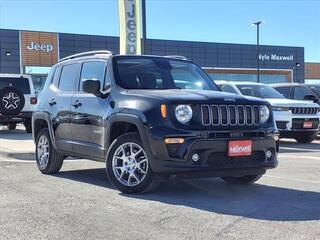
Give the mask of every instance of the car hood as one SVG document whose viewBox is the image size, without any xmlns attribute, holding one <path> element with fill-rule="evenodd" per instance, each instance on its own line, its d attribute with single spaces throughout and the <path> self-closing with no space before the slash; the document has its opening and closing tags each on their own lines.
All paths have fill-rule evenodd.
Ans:
<svg viewBox="0 0 320 240">
<path fill-rule="evenodd" d="M 242 96 L 237 94 L 222 92 L 223 91 L 200 90 L 193 90 L 177 89 L 155 90 L 133 90 L 133 89 L 126 92 L 130 95 L 137 95 L 160 100 L 166 100 L 170 102 L 193 103 L 194 101 L 206 103 L 211 104 L 215 104 L 219 103 L 226 104 L 226 103 L 230 104 L 234 103 L 241 104 L 265 104 L 269 105 L 267 101 L 258 98 L 246 96 Z"/>
<path fill-rule="evenodd" d="M 319 107 L 319 105 L 314 103 L 311 101 L 301 101 L 297 100 L 285 99 L 279 98 L 281 99 L 264 99 L 267 100 L 272 106 L 281 107 Z"/>
</svg>

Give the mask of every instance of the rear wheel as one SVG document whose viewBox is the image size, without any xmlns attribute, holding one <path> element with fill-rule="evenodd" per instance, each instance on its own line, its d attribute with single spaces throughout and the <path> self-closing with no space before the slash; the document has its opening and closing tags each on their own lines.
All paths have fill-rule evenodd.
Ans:
<svg viewBox="0 0 320 240">
<path fill-rule="evenodd" d="M 259 180 L 263 175 L 262 174 L 260 175 L 247 175 L 239 177 L 220 177 L 226 182 L 232 184 L 250 184 L 255 182 Z"/>
<path fill-rule="evenodd" d="M 302 143 L 310 143 L 314 141 L 316 137 L 316 135 L 310 135 L 312 136 L 308 135 L 305 135 L 307 136 L 300 135 L 302 136 L 296 136 L 295 139 L 297 142 Z"/>
<path fill-rule="evenodd" d="M 7 123 L 7 127 L 9 130 L 13 130 L 16 129 L 16 125 L 18 124 L 14 123 L 9 123 L 8 125 Z"/>
<path fill-rule="evenodd" d="M 40 171 L 44 174 L 53 174 L 58 172 L 61 168 L 63 163 L 64 157 L 60 154 L 53 148 L 49 134 L 49 132 L 47 128 L 45 128 L 40 131 L 37 137 L 36 142 L 36 159 L 37 165 Z"/>
<path fill-rule="evenodd" d="M 107 155 L 106 168 L 109 180 L 116 188 L 122 192 L 127 193 L 140 193 L 150 191 L 155 185 L 155 178 L 149 163 L 149 157 L 144 148 L 138 134 L 134 133 L 127 133 L 117 138 L 111 145 L 109 151 Z"/>
<path fill-rule="evenodd" d="M 24 123 L 25 128 L 27 133 L 32 133 L 32 127 L 31 120 L 27 119 L 29 120 L 25 120 Z"/>
</svg>

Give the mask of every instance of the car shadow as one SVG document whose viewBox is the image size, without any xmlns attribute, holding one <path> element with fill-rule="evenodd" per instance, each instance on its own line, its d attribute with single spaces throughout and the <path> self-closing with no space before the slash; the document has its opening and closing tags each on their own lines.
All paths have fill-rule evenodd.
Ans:
<svg viewBox="0 0 320 240">
<path fill-rule="evenodd" d="M 208 178 L 206 179 L 180 180 L 173 180 L 161 183 L 153 192 L 145 194 L 133 195 L 124 194 L 120 193 L 120 195 L 125 197 L 145 200 L 159 202 L 172 205 L 183 206 L 209 212 L 243 217 L 262 220 L 277 221 L 299 221 L 320 220 L 320 193 L 316 192 L 265 185 L 259 183 L 250 185 L 232 185 L 225 183 L 218 178 Z M 61 172 L 54 176 L 108 188 L 113 188 L 107 180 L 104 168 L 91 169 L 67 171 Z"/>
</svg>

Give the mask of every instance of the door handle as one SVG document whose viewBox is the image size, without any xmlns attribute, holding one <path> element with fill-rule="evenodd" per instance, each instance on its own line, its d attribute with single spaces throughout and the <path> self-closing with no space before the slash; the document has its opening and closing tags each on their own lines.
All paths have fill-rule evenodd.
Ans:
<svg viewBox="0 0 320 240">
<path fill-rule="evenodd" d="M 81 107 L 80 106 L 82 105 L 80 101 L 78 100 L 76 101 L 72 104 L 75 108 Z"/>
<path fill-rule="evenodd" d="M 49 103 L 50 106 L 52 106 L 56 104 L 56 103 L 55 99 L 52 99 Z"/>
</svg>

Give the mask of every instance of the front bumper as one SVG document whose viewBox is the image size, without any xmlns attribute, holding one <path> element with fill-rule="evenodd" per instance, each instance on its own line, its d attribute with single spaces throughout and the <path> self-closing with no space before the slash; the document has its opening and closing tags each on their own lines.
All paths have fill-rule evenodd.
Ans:
<svg viewBox="0 0 320 240">
<path fill-rule="evenodd" d="M 319 123 L 320 115 L 318 114 L 312 114 L 314 115 L 306 114 L 293 114 L 289 111 L 274 111 L 273 113 L 275 122 L 275 126 L 276 125 L 281 137 L 286 136 L 293 136 L 297 134 L 303 133 L 308 134 L 313 134 L 319 131 L 319 127 L 320 121 Z M 303 128 L 303 122 L 305 122 L 306 121 L 311 121 L 312 123 L 312 128 Z"/>
<path fill-rule="evenodd" d="M 278 163 L 277 161 L 278 141 L 278 133 L 271 133 L 264 136 L 253 136 L 249 137 L 243 136 L 236 136 L 232 138 L 210 138 L 210 134 L 206 137 L 202 136 L 194 136 L 186 137 L 184 144 L 171 144 L 165 144 L 163 139 L 158 139 L 150 138 L 149 141 L 153 157 L 150 163 L 152 168 L 155 173 L 172 174 L 184 177 L 228 176 L 238 176 L 258 174 L 263 174 L 267 169 L 276 167 Z M 230 140 L 252 140 L 252 155 L 243 157 L 229 157 L 227 153 L 228 151 L 228 144 Z M 191 159 L 194 152 L 200 156 L 199 161 L 195 162 Z M 267 158 L 266 153 L 268 151 L 272 152 L 271 157 Z"/>
<path fill-rule="evenodd" d="M 32 112 L 26 111 L 28 112 L 22 112 L 17 115 L 11 115 L 13 116 L 6 115 L 2 115 L 0 112 L 0 124 L 16 123 L 20 123 L 24 121 L 25 120 L 31 120 L 32 116 Z"/>
</svg>

